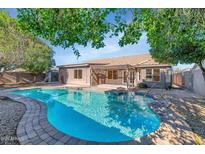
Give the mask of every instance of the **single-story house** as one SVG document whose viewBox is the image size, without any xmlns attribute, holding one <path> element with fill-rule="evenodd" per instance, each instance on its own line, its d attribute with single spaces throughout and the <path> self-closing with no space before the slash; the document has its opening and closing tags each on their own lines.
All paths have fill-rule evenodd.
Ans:
<svg viewBox="0 0 205 154">
<path fill-rule="evenodd" d="M 142 55 L 136 55 L 110 58 L 100 59 L 88 61 L 85 63 L 77 64 L 63 65 L 59 66 L 59 80 L 64 84 L 77 84 L 91 86 L 95 86 L 101 84 L 106 84 L 125 85 L 135 87 L 138 83 L 145 82 L 149 87 L 153 86 L 158 87 L 163 87 L 171 85 L 171 78 L 172 65 L 166 64 L 161 64 L 155 61 L 150 54 L 144 54 Z"/>
</svg>

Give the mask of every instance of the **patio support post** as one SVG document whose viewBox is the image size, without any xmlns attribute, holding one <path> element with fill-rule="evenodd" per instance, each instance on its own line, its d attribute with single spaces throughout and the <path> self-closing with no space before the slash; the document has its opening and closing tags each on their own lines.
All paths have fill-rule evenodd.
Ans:
<svg viewBox="0 0 205 154">
<path fill-rule="evenodd" d="M 129 90 L 129 82 L 128 84 L 129 80 L 129 65 L 127 65 L 127 71 L 126 78 L 127 90 Z"/>
</svg>

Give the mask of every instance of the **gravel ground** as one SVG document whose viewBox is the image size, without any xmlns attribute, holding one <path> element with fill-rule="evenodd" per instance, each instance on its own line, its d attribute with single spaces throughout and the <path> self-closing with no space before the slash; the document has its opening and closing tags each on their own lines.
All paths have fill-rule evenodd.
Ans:
<svg viewBox="0 0 205 154">
<path fill-rule="evenodd" d="M 10 145 L 19 144 L 16 134 L 16 132 L 17 126 L 26 109 L 24 105 L 22 104 L 11 100 L 3 97 L 0 97 L 0 145 L 8 144 Z"/>
<path fill-rule="evenodd" d="M 205 145 L 205 98 L 191 92 L 187 90 L 178 90 L 174 90 L 164 91 L 164 93 L 163 98 L 167 101 L 171 103 L 170 107 L 166 107 L 163 111 L 163 112 L 168 119 L 166 121 L 160 128 L 158 131 L 160 130 L 159 137 L 157 138 L 164 139 L 165 143 L 170 144 L 192 144 L 191 141 L 192 141 L 191 137 L 193 137 L 195 144 L 200 144 Z M 154 95 L 160 95 L 161 91 L 156 89 L 152 91 Z M 161 110 L 162 108 L 163 110 L 163 102 L 161 107 L 160 104 L 157 104 L 156 108 Z"/>
</svg>

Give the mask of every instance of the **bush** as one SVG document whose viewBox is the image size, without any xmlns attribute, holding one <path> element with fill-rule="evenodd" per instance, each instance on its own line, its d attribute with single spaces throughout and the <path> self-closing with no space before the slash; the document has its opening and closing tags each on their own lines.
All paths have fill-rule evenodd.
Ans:
<svg viewBox="0 0 205 154">
<path fill-rule="evenodd" d="M 142 82 L 138 84 L 138 87 L 141 88 L 148 88 L 147 84 Z"/>
</svg>

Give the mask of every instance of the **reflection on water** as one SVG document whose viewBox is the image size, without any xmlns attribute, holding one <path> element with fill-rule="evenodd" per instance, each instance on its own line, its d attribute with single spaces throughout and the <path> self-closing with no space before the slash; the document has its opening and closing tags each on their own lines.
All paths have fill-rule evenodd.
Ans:
<svg viewBox="0 0 205 154">
<path fill-rule="evenodd" d="M 62 131 L 71 135 L 81 138 L 94 141 L 103 141 L 107 142 L 116 141 L 124 141 L 132 139 L 146 135 L 152 132 L 158 128 L 160 123 L 159 117 L 149 108 L 147 104 L 156 102 L 153 99 L 139 95 L 134 95 L 126 94 L 118 95 L 111 92 L 105 92 L 107 93 L 80 90 L 68 89 L 54 89 L 46 90 L 33 89 L 17 92 L 15 92 L 19 94 L 37 99 L 47 103 L 48 107 L 48 118 L 51 123 L 57 128 Z"/>
<path fill-rule="evenodd" d="M 73 97 L 74 101 L 81 102 L 82 102 L 82 93 L 80 92 L 75 91 L 77 92 L 73 92 Z"/>
<path fill-rule="evenodd" d="M 156 129 L 157 125 L 159 124 L 158 121 L 160 119 L 156 118 L 156 117 L 148 106 L 147 104 L 152 102 L 153 104 L 154 100 L 147 97 L 144 97 L 140 95 L 136 95 L 134 96 L 128 93 L 129 94 L 117 95 L 113 95 L 112 93 L 108 93 L 107 95 L 108 101 L 107 100 L 108 105 L 107 108 L 109 111 L 108 117 L 112 119 L 114 121 L 116 121 L 122 126 L 129 130 L 130 133 L 135 134 L 137 135 L 135 136 L 143 136 L 147 134 L 152 130 Z"/>
</svg>

